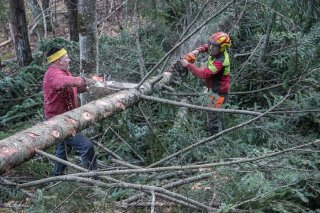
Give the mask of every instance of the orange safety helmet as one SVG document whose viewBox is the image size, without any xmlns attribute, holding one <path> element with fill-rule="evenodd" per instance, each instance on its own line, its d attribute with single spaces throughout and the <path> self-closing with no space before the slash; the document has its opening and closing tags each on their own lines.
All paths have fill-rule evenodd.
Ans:
<svg viewBox="0 0 320 213">
<path fill-rule="evenodd" d="M 209 44 L 216 44 L 220 45 L 221 49 L 220 47 L 220 52 L 224 52 L 227 47 L 228 49 L 231 45 L 231 40 L 228 34 L 223 32 L 218 32 L 216 33 L 215 33 L 211 36 L 209 40 Z"/>
</svg>

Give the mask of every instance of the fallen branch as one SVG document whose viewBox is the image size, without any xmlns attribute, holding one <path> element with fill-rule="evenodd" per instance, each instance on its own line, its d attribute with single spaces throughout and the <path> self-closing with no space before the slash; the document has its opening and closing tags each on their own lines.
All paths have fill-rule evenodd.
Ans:
<svg viewBox="0 0 320 213">
<path fill-rule="evenodd" d="M 187 103 L 179 102 L 171 100 L 154 97 L 141 94 L 140 97 L 145 100 L 154 101 L 167 104 L 183 107 L 189 107 L 187 108 L 197 109 L 201 110 L 218 112 L 229 113 L 239 114 L 254 115 L 262 115 L 263 113 L 245 110 L 241 110 L 225 109 L 209 107 L 204 107 L 196 105 L 189 104 Z"/>
<path fill-rule="evenodd" d="M 214 176 L 212 175 L 215 173 L 211 172 L 209 173 L 202 174 L 200 175 L 194 176 L 184 179 L 167 184 L 162 186 L 165 189 L 170 189 L 179 186 L 187 184 L 204 179 Z M 126 206 L 130 203 L 137 201 L 140 198 L 144 196 L 144 193 L 140 193 L 140 194 L 135 195 L 126 199 L 122 201 L 121 200 L 122 205 Z"/>
<path fill-rule="evenodd" d="M 68 197 L 67 197 L 57 206 L 49 213 L 53 213 L 54 212 L 62 206 L 68 199 L 78 191 L 81 187 L 81 186 L 77 188 L 68 195 Z"/>
<path fill-rule="evenodd" d="M 107 148 L 100 143 L 94 140 L 92 140 L 92 144 L 93 143 L 97 146 L 103 150 L 111 156 L 121 161 L 123 161 L 123 158 L 122 158 L 115 153 L 111 150 Z"/>
<path fill-rule="evenodd" d="M 151 186 L 147 186 L 139 184 L 134 184 L 122 182 L 120 183 L 115 183 L 109 184 L 99 181 L 85 178 L 81 177 L 72 176 L 68 175 L 63 175 L 65 176 L 58 176 L 45 179 L 43 179 L 41 184 L 54 181 L 65 181 L 78 182 L 85 183 L 98 186 L 100 187 L 109 188 L 130 188 L 135 189 L 140 191 L 142 190 L 147 192 L 148 193 L 152 192 L 150 191 L 158 192 L 165 195 L 191 204 L 207 211 L 211 211 L 215 210 L 214 208 L 207 206 L 192 199 L 186 197 L 182 195 L 175 193 L 169 191 L 160 187 Z M 18 184 L 17 187 L 20 188 L 27 187 L 26 184 Z"/>
<path fill-rule="evenodd" d="M 10 181 L 2 177 L 0 177 L 1 182 L 3 182 L 3 184 L 10 186 L 16 186 L 17 184 Z M 31 193 L 26 190 L 22 189 L 19 190 L 26 195 L 31 198 L 35 198 L 36 196 L 36 195 Z"/>
<path fill-rule="evenodd" d="M 128 143 L 114 130 L 113 129 L 111 126 L 110 129 L 118 138 L 118 139 L 131 148 L 134 154 L 143 162 L 145 162 L 143 158 L 139 155 L 133 147 Z M 120 158 L 119 160 L 121 160 Z"/>
<path fill-rule="evenodd" d="M 270 109 L 256 117 L 252 119 L 237 125 L 230 128 L 222 131 L 212 136 L 193 144 L 185 148 L 180 150 L 173 154 L 164 158 L 163 159 L 148 166 L 147 168 L 155 167 L 156 166 L 163 163 L 163 162 L 167 162 L 169 160 L 198 146 L 199 146 L 219 137 L 224 134 L 233 130 L 249 124 L 259 119 L 264 116 L 269 112 L 276 108 L 278 106 L 289 96 L 289 91 L 288 93 L 279 103 L 272 107 Z"/>
<path fill-rule="evenodd" d="M 146 173 L 156 172 L 171 171 L 187 170 L 204 168 L 208 168 L 233 165 L 257 161 L 268 158 L 272 157 L 292 151 L 295 151 L 302 148 L 320 143 L 320 139 L 318 139 L 313 142 L 293 147 L 279 151 L 256 157 L 230 161 L 214 163 L 202 164 L 198 165 L 180 166 L 161 167 L 153 168 L 131 169 L 120 170 L 106 171 L 94 171 L 83 173 L 76 173 L 62 176 L 65 177 L 72 177 L 76 176 L 83 177 L 99 176 L 106 175 L 133 174 Z M 23 184 L 17 185 L 21 188 L 23 188 L 38 185 L 52 181 L 56 181 L 55 177 L 51 177 L 40 180 L 33 181 Z"/>
</svg>

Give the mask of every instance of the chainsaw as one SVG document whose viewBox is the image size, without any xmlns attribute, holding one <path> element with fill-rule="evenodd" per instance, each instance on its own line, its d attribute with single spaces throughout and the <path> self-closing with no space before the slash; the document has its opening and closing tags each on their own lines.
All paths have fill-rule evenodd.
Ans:
<svg viewBox="0 0 320 213">
<path fill-rule="evenodd" d="M 96 81 L 94 85 L 93 86 L 97 88 L 106 88 L 111 90 L 115 90 L 128 89 L 134 88 L 138 85 L 133 83 L 118 82 L 114 81 L 110 81 L 111 75 L 107 72 L 104 73 L 93 77 L 94 78 L 92 79 Z M 182 66 L 182 64 L 180 60 L 178 60 L 170 66 L 166 71 L 169 72 L 175 72 L 179 74 L 179 76 L 184 77 L 188 76 L 188 69 Z M 187 53 L 183 58 L 180 59 L 185 59 L 190 63 L 194 63 L 196 59 L 195 55 L 191 53 Z"/>
<path fill-rule="evenodd" d="M 128 89 L 136 88 L 134 87 L 138 85 L 137 84 L 131 83 L 122 82 L 110 81 L 111 75 L 107 72 L 104 73 L 97 76 L 93 77 L 93 80 L 95 80 L 95 85 L 94 83 L 93 87 L 98 88 L 103 88 L 111 90 L 115 90 Z"/>
<path fill-rule="evenodd" d="M 177 60 L 176 62 L 171 65 L 167 71 L 176 72 L 182 77 L 186 77 L 188 74 L 188 69 L 186 67 L 182 66 L 182 64 L 180 60 Z M 190 63 L 194 63 L 196 59 L 196 57 L 193 53 L 189 53 L 187 54 L 183 57 L 180 59 L 185 59 Z"/>
</svg>

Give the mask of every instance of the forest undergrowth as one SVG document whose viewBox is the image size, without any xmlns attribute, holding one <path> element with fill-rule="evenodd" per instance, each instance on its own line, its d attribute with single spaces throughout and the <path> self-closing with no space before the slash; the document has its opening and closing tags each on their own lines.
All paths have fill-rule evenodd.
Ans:
<svg viewBox="0 0 320 213">
<path fill-rule="evenodd" d="M 214 31 L 225 31 L 231 34 L 232 45 L 229 51 L 232 65 L 231 91 L 225 108 L 231 110 L 245 110 L 262 113 L 274 108 L 255 121 L 255 116 L 238 113 L 220 113 L 225 133 L 210 140 L 210 135 L 205 129 L 207 112 L 153 101 L 143 101 L 99 123 L 95 123 L 83 131 L 86 135 L 111 150 L 125 162 L 142 169 L 176 153 L 180 153 L 158 165 L 165 170 L 160 172 L 115 174 L 109 176 L 119 181 L 144 186 L 157 186 L 200 203 L 187 205 L 183 198 L 177 196 L 169 203 L 160 189 L 138 190 L 133 187 L 122 187 L 84 184 L 73 180 L 69 182 L 53 182 L 26 188 L 34 197 L 30 197 L 16 187 L 4 184 L 0 184 L 0 208 L 29 212 L 149 212 L 153 202 L 155 212 L 207 212 L 200 208 L 201 204 L 220 212 L 320 212 L 320 159 L 319 155 L 320 119 L 320 76 L 319 72 L 320 40 L 320 4 L 316 2 L 291 0 L 269 1 L 238 1 L 208 23 L 179 47 L 162 66 L 158 68 L 156 74 L 162 73 L 176 60 L 207 40 Z M 121 29 L 116 36 L 100 35 L 99 40 L 100 72 L 110 72 L 112 80 L 137 83 L 181 38 L 188 25 L 192 24 L 189 33 L 207 19 L 206 15 L 222 7 L 217 1 L 204 7 L 204 1 L 180 1 L 158 3 L 155 8 L 150 7 L 149 0 L 138 3 L 141 23 L 137 26 L 133 20 L 137 13 L 129 2 L 121 11 Z M 19 67 L 14 60 L 4 60 L 5 67 L 0 71 L 0 140 L 43 121 L 42 79 L 47 67 L 45 53 L 53 46 L 58 44 L 66 48 L 72 60 L 71 69 L 75 75 L 79 75 L 79 44 L 64 37 L 51 37 L 39 41 L 33 53 L 34 60 L 29 66 Z M 208 103 L 207 94 L 203 92 L 203 82 L 190 73 L 185 77 L 177 77 L 170 86 L 171 90 L 154 91 L 153 96 L 206 107 Z M 4 177 L 9 181 L 23 183 L 52 177 L 53 162 L 44 157 L 38 155 L 13 170 Z M 96 147 L 99 171 L 121 170 L 128 167 L 118 163 L 100 147 Z M 169 170 L 171 166 L 193 166 L 211 164 L 212 165 L 196 168 Z M 78 166 L 80 159 L 72 152 L 67 158 Z M 197 66 L 206 62 L 207 55 L 197 57 Z M 202 144 L 187 151 L 178 152 L 203 140 Z M 124 202 L 141 192 L 145 193 L 131 202 Z M 78 172 L 70 167 L 67 174 Z M 139 63 L 142 56 L 144 63 L 144 70 Z M 52 147 L 47 152 L 53 154 L 56 148 Z"/>
</svg>

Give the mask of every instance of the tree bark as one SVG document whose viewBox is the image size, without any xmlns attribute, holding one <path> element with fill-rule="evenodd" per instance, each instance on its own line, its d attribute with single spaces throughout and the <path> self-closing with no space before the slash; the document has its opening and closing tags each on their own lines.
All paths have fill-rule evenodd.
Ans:
<svg viewBox="0 0 320 213">
<path fill-rule="evenodd" d="M 80 57 L 80 75 L 91 76 L 94 74 L 98 74 L 99 70 L 98 53 L 97 28 L 97 0 L 90 1 L 84 0 L 78 0 L 78 23 L 79 35 Z M 88 103 L 92 98 L 87 94 L 80 94 L 80 101 L 81 105 Z"/>
<path fill-rule="evenodd" d="M 140 28 L 140 14 L 139 3 L 137 0 L 135 3 L 135 18 L 136 26 L 137 26 L 135 30 L 136 40 L 136 45 L 138 57 L 138 62 L 140 70 L 140 72 L 141 80 L 145 75 L 145 71 L 146 69 L 145 64 L 141 47 L 140 40 L 140 36 L 139 32 Z"/>
<path fill-rule="evenodd" d="M 277 15 L 275 11 L 273 13 L 272 11 L 272 16 L 270 21 L 269 22 L 267 26 L 267 28 L 264 41 L 262 48 L 262 50 L 259 59 L 258 64 L 260 64 L 265 61 L 265 57 L 267 53 L 269 41 L 270 36 L 273 26 L 274 23 Z M 276 3 L 276 1 L 274 0 L 272 4 L 272 8 L 274 8 Z"/>
<path fill-rule="evenodd" d="M 39 17 L 42 17 L 41 12 L 40 6 L 39 5 L 37 1 L 38 0 L 28 0 L 28 4 L 30 11 L 31 9 L 32 18 L 32 22 L 30 22 L 39 23 L 34 25 L 35 27 L 35 32 L 37 33 L 38 37 L 39 38 L 43 37 L 43 26 L 41 25 L 39 20 L 42 19 Z"/>
<path fill-rule="evenodd" d="M 70 39 L 71 40 L 77 42 L 79 41 L 79 33 L 78 16 L 78 0 L 67 0 L 66 3 L 66 5 L 68 9 L 68 13 L 69 19 L 68 18 L 69 23 Z"/>
<path fill-rule="evenodd" d="M 30 45 L 28 35 L 27 23 L 24 2 L 23 0 L 11 0 L 10 3 L 10 8 L 11 20 L 13 31 L 13 39 L 18 62 L 19 66 L 25 66 L 29 65 L 32 61 L 32 58 Z"/>
<path fill-rule="evenodd" d="M 170 82 L 172 74 L 170 73 L 164 73 L 162 76 L 153 78 L 142 85 L 141 89 L 130 89 L 121 91 L 101 99 L 89 103 L 78 108 L 55 117 L 16 134 L 0 141 L 0 175 L 8 171 L 12 168 L 19 165 L 25 161 L 33 157 L 36 149 L 44 150 L 56 144 L 60 141 L 84 129 L 93 122 L 98 122 L 115 114 L 123 110 L 140 101 L 140 94 L 151 94 L 153 91 L 153 85 L 161 79 L 159 86 Z"/>
<path fill-rule="evenodd" d="M 50 19 L 51 13 L 49 9 L 50 4 L 50 0 L 42 0 L 42 11 L 43 9 L 46 25 L 47 32 L 48 31 L 52 32 L 53 27 L 52 26 L 52 22 L 51 24 Z"/>
<path fill-rule="evenodd" d="M 88 74 L 91 73 L 98 73 L 98 54 L 97 29 L 97 4 L 96 0 L 92 1 L 83 0 L 79 0 L 78 8 L 79 12 L 78 16 L 79 24 L 79 29 L 80 35 L 79 33 L 80 51 L 80 66 L 81 72 Z"/>
</svg>

